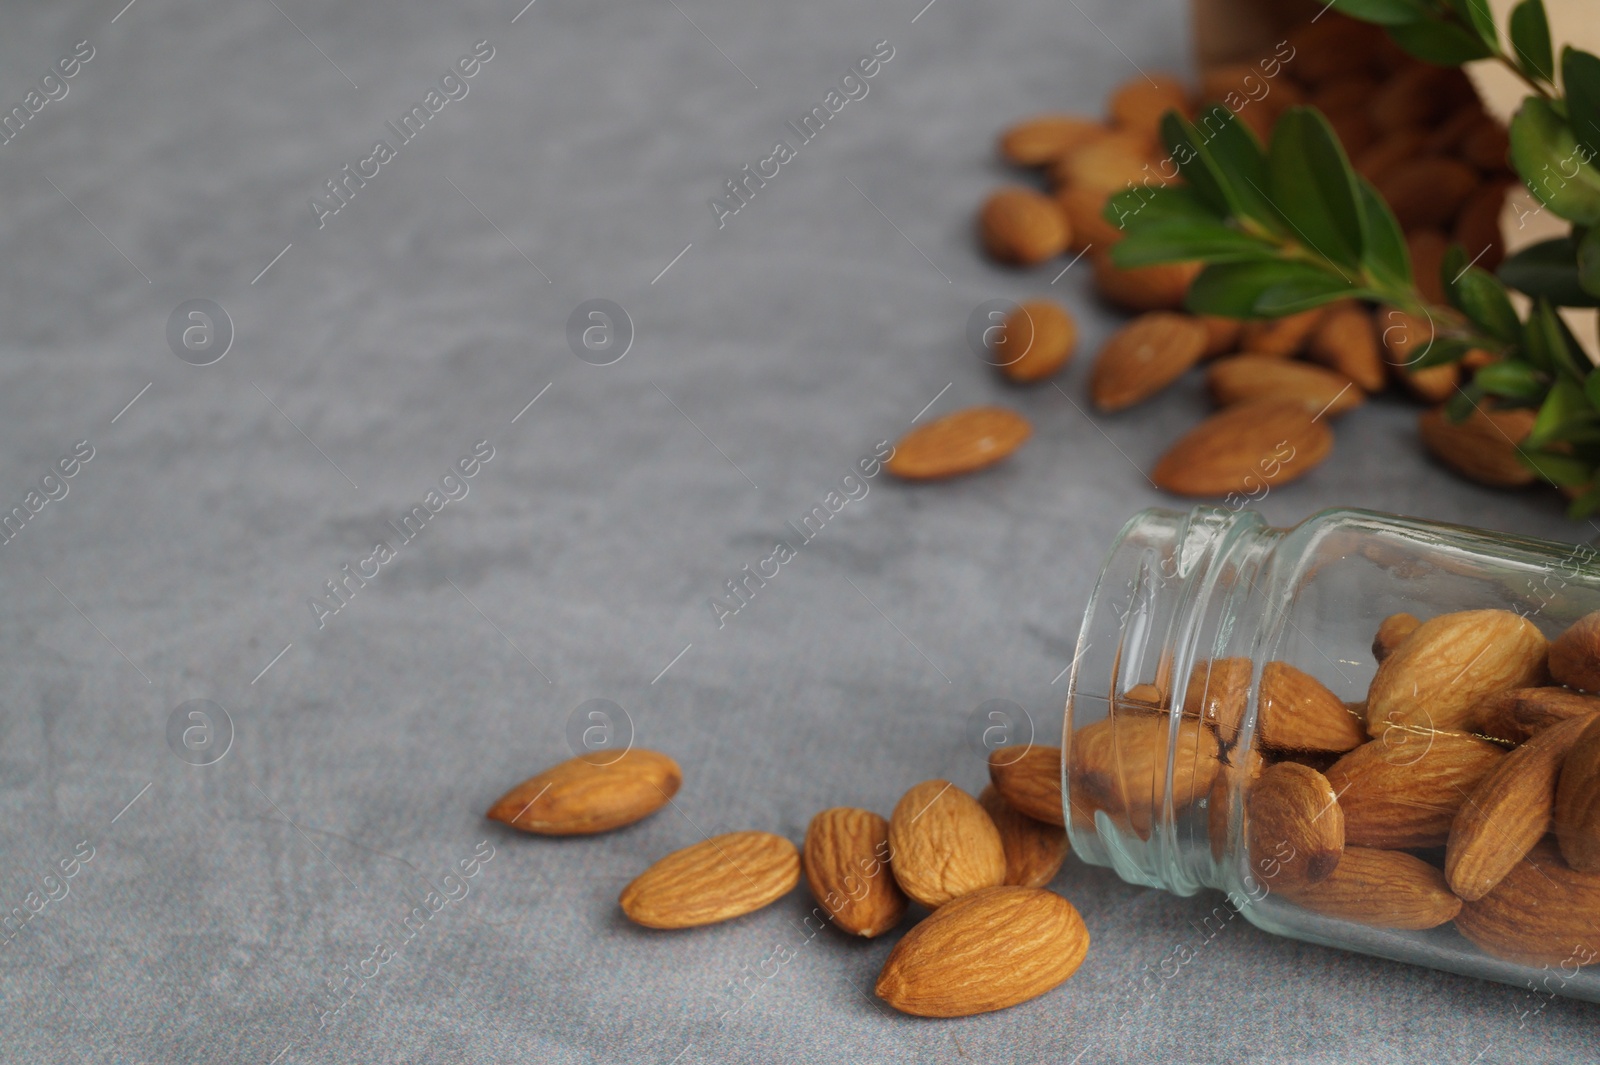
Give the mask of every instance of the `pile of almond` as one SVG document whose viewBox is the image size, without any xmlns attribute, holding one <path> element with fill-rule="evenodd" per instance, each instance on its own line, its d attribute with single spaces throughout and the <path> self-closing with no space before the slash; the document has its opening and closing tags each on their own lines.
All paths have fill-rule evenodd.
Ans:
<svg viewBox="0 0 1600 1065">
<path fill-rule="evenodd" d="M 749 914 L 788 895 L 803 874 L 817 905 L 812 914 L 848 935 L 872 938 L 896 930 L 914 905 L 927 912 L 894 946 L 877 980 L 876 993 L 905 1014 L 942 1017 L 962 1016 L 1002 1009 L 1033 998 L 1061 984 L 1076 971 L 1088 951 L 1089 935 L 1077 910 L 1066 899 L 1045 889 L 1061 866 L 1068 849 L 1060 798 L 1058 749 L 1056 759 L 1048 787 L 1011 796 L 1000 776 L 976 798 L 946 780 L 928 780 L 906 791 L 887 820 L 873 811 L 850 807 L 826 809 L 812 817 L 801 849 L 782 836 L 762 831 L 739 831 L 702 839 L 655 861 L 622 890 L 619 903 L 627 918 L 652 929 L 679 929 L 706 925 Z M 559 836 L 591 834 L 632 824 L 666 805 L 682 784 L 682 773 L 672 758 L 652 751 L 631 749 L 570 759 L 518 785 L 492 805 L 486 816 L 530 833 Z M 1025 749 L 1017 757 L 1032 766 L 1038 755 Z"/>
<path fill-rule="evenodd" d="M 1180 816 L 1204 803 L 1213 855 L 1221 862 L 1241 854 L 1268 892 L 1316 914 L 1377 927 L 1420 931 L 1453 922 L 1460 933 L 1486 954 L 1528 965 L 1582 966 L 1600 960 L 1600 694 L 1600 613 L 1587 615 L 1550 642 L 1532 622 L 1514 612 L 1490 609 L 1446 613 L 1424 621 L 1405 613 L 1384 620 L 1372 645 L 1378 666 L 1363 703 L 1345 704 L 1316 678 L 1284 661 L 1267 662 L 1256 678 L 1247 658 L 1220 658 L 1196 665 L 1177 710 L 1160 677 L 1116 697 L 1112 715 L 1074 730 L 1071 742 L 1072 815 L 1077 829 L 1092 834 L 1103 816 L 1120 830 L 1147 840 L 1169 797 Z M 1241 726 L 1253 685 L 1258 713 L 1250 744 L 1241 743 Z M 1034 789 L 1047 788 L 1049 752 L 1033 749 Z"/>
<path fill-rule="evenodd" d="M 1101 214 L 1112 193 L 1181 181 L 1159 138 L 1159 119 L 1170 108 L 1193 116 L 1203 104 L 1221 103 L 1265 140 L 1278 115 L 1291 105 L 1310 104 L 1325 113 L 1355 166 L 1387 200 L 1404 230 L 1419 287 L 1434 304 L 1446 303 L 1439 273 L 1447 245 L 1458 241 L 1476 265 L 1492 270 L 1503 256 L 1498 218 L 1513 176 L 1507 164 L 1507 133 L 1484 109 L 1461 71 L 1423 63 L 1402 53 L 1377 27 L 1327 11 L 1289 35 L 1269 56 L 1206 70 L 1198 95 L 1172 76 L 1136 77 L 1111 93 L 1106 121 L 1061 114 L 1038 115 L 1005 131 L 998 144 L 1006 162 L 1043 172 L 1045 190 L 1019 185 L 993 192 L 977 216 L 980 242 L 992 259 L 1029 267 L 1066 255 L 1088 256 L 1097 292 L 1109 303 L 1139 315 L 1106 343 L 1093 369 L 1089 397 L 1102 412 L 1121 411 L 1149 398 L 1204 362 L 1206 388 L 1221 411 L 1175 441 L 1149 474 L 1158 487 L 1187 496 L 1257 498 L 1270 485 L 1296 479 L 1322 461 L 1332 447 L 1331 420 L 1394 385 L 1431 408 L 1420 417 L 1423 442 L 1444 464 L 1482 483 L 1505 486 L 1530 484 L 1537 476 L 1517 459 L 1516 446 L 1530 431 L 1534 412 L 1479 413 L 1455 426 L 1437 409 L 1461 383 L 1458 364 L 1409 370 L 1432 339 L 1429 322 L 1352 301 L 1279 319 L 1245 322 L 1187 314 L 1181 308 L 1198 263 L 1118 269 L 1108 253 L 1124 234 Z M 1077 332 L 1069 312 L 1047 298 L 1024 300 L 992 339 L 995 362 L 1006 377 L 1021 384 L 1046 380 L 1069 361 Z M 1491 358 L 1480 351 L 1464 360 L 1470 370 Z"/>
</svg>

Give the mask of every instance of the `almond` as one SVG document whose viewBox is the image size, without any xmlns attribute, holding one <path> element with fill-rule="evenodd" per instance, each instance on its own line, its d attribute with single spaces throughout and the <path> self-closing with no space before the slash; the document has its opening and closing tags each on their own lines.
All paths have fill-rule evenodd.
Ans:
<svg viewBox="0 0 1600 1065">
<path fill-rule="evenodd" d="M 1243 323 L 1237 319 L 1211 315 L 1198 315 L 1197 319 L 1207 332 L 1207 338 L 1202 357 L 1207 359 L 1231 353 L 1236 350 L 1242 331 Z"/>
<path fill-rule="evenodd" d="M 1346 842 L 1354 846 L 1392 848 L 1432 847 L 1444 844 L 1450 836 L 1452 822 L 1467 796 L 1506 756 L 1496 744 L 1463 733 L 1395 728 L 1385 740 L 1374 740 L 1343 756 L 1325 771 L 1344 812 Z"/>
<path fill-rule="evenodd" d="M 935 779 L 913 786 L 898 802 L 890 818 L 891 868 L 904 894 L 932 909 L 979 888 L 1004 884 L 1007 863 L 999 833 L 987 814 L 969 794 L 947 781 Z"/>
<path fill-rule="evenodd" d="M 1296 402 L 1269 400 L 1236 405 L 1210 416 L 1178 440 L 1157 463 L 1150 477 L 1161 488 L 1181 495 L 1221 496 L 1231 492 L 1257 492 L 1265 485 L 1285 484 L 1307 473 L 1326 457 L 1332 446 L 1332 435 L 1326 424 Z"/>
<path fill-rule="evenodd" d="M 1369 102 L 1369 111 L 1378 127 L 1386 131 L 1431 126 L 1473 96 L 1473 90 L 1459 70 L 1413 61 L 1402 67 L 1377 90 Z"/>
<path fill-rule="evenodd" d="M 1374 182 L 1398 165 L 1418 155 L 1426 142 L 1427 136 L 1424 130 L 1407 128 L 1380 135 L 1370 144 L 1352 157 L 1354 167 L 1362 177 Z"/>
<path fill-rule="evenodd" d="M 1520 409 L 1487 412 L 1478 407 L 1462 422 L 1452 423 L 1440 408 L 1419 414 L 1419 434 L 1425 447 L 1436 458 L 1460 474 L 1476 482 L 1497 487 L 1521 487 L 1535 482 L 1539 477 L 1522 459 L 1519 445 L 1532 429 L 1536 412 Z"/>
<path fill-rule="evenodd" d="M 908 903 L 890 870 L 889 822 L 878 814 L 859 808 L 837 807 L 815 814 L 808 827 L 802 852 L 803 866 L 810 890 L 838 927 L 851 934 L 872 938 L 896 927 L 902 918 Z"/>
<path fill-rule="evenodd" d="M 1274 318 L 1251 320 L 1244 324 L 1240 339 L 1240 351 L 1247 353 L 1278 356 L 1288 356 L 1298 353 L 1310 338 L 1326 313 L 1327 308 L 1315 308 L 1307 311 Z"/>
<path fill-rule="evenodd" d="M 1023 301 L 1004 321 L 993 349 L 994 361 L 1004 375 L 1015 383 L 1039 382 L 1057 373 L 1072 357 L 1077 339 L 1076 325 L 1070 314 L 1054 301 L 1043 299 Z"/>
<path fill-rule="evenodd" d="M 1600 712 L 1600 698 L 1559 687 L 1531 687 L 1511 689 L 1491 695 L 1480 704 L 1478 712 L 1484 734 L 1515 744 L 1522 743 L 1546 727 L 1571 718 Z"/>
<path fill-rule="evenodd" d="M 1381 622 L 1372 644 L 1372 652 L 1375 659 L 1381 664 L 1420 624 L 1420 620 L 1414 615 L 1402 612 L 1390 615 Z"/>
<path fill-rule="evenodd" d="M 1221 863 L 1232 845 L 1234 830 L 1242 812 L 1243 803 L 1237 803 L 1234 797 L 1248 793 L 1248 789 L 1264 770 L 1264 761 L 1258 749 L 1231 752 L 1230 756 L 1237 764 L 1224 765 L 1215 777 L 1208 799 L 1208 833 L 1212 858 Z"/>
<path fill-rule="evenodd" d="M 1046 993 L 1069 978 L 1083 961 L 1089 946 L 1089 934 L 1077 910 L 1066 899 L 1047 891 L 1019 886 L 999 886 L 979 890 L 943 907 L 911 929 L 893 949 L 876 982 L 875 993 L 893 1008 L 912 1015 L 938 1017 L 965 1016 L 1007 1008 Z"/>
<path fill-rule="evenodd" d="M 1330 309 L 1317 325 L 1308 342 L 1306 352 L 1309 358 L 1355 382 L 1364 392 L 1373 393 L 1381 391 L 1385 383 L 1385 373 L 1371 314 L 1358 304 L 1351 303 L 1338 305 Z"/>
<path fill-rule="evenodd" d="M 1509 610 L 1473 610 L 1443 614 L 1422 623 L 1378 668 L 1368 692 L 1368 732 L 1378 738 L 1391 725 L 1410 725 L 1433 729 L 1470 730 L 1478 729 L 1477 705 L 1487 696 L 1503 689 L 1537 685 L 1544 676 L 1547 641 L 1533 623 Z"/>
<path fill-rule="evenodd" d="M 1001 461 L 1018 449 L 1032 434 L 1031 424 L 1020 414 L 998 407 L 976 407 L 958 411 L 911 430 L 898 443 L 884 467 L 895 476 L 912 480 L 937 479 L 974 471 Z"/>
<path fill-rule="evenodd" d="M 1082 251 L 1091 248 L 1109 248 L 1122 238 L 1124 231 L 1118 224 L 1108 220 L 1102 215 L 1110 195 L 1107 191 L 1090 186 L 1069 185 L 1061 189 L 1054 196 L 1067 220 L 1070 233 L 1069 250 Z"/>
<path fill-rule="evenodd" d="M 1379 193 L 1389 204 L 1403 230 L 1443 226 L 1449 224 L 1479 184 L 1479 175 L 1473 167 L 1454 159 L 1436 156 L 1429 158 L 1418 158 L 1399 163 L 1382 173 L 1374 183 Z"/>
<path fill-rule="evenodd" d="M 989 815 L 999 833 L 1005 856 L 1006 871 L 1005 883 L 1009 885 L 1039 888 L 1047 886 L 1054 878 L 1064 861 L 1068 850 L 1068 841 L 1064 828 L 1028 817 L 1010 805 L 992 784 L 985 787 L 978 797 L 979 803 Z"/>
<path fill-rule="evenodd" d="M 1094 189 L 1107 194 L 1121 191 L 1129 185 L 1144 186 L 1147 182 L 1156 187 L 1164 183 L 1159 172 L 1151 163 L 1152 141 L 1147 135 L 1124 131 L 1117 131 L 1069 150 L 1052 166 L 1052 177 L 1061 186 Z"/>
<path fill-rule="evenodd" d="M 1130 79 L 1114 90 L 1109 99 L 1109 110 L 1112 121 L 1118 126 L 1154 139 L 1158 136 L 1161 121 L 1166 111 L 1173 110 L 1186 115 L 1190 109 L 1189 95 L 1182 82 L 1173 76 L 1157 74 L 1153 77 L 1142 76 Z"/>
<path fill-rule="evenodd" d="M 1464 136 L 1459 146 L 1459 153 L 1464 160 L 1485 171 L 1503 170 L 1508 166 L 1509 138 L 1506 128 L 1491 116 L 1484 115 L 1477 125 Z"/>
<path fill-rule="evenodd" d="M 1337 753 L 1349 752 L 1367 740 L 1362 720 L 1355 717 L 1337 696 L 1312 676 L 1283 661 L 1271 661 L 1263 667 L 1258 704 L 1257 742 L 1271 749 Z"/>
<path fill-rule="evenodd" d="M 1097 121 L 1072 115 L 1046 114 L 1028 119 L 1009 128 L 1000 137 L 998 146 L 1001 157 L 1012 164 L 1024 166 L 1036 166 L 1050 164 L 1070 150 L 1106 135 L 1108 129 Z"/>
<path fill-rule="evenodd" d="M 1307 84 L 1320 85 L 1332 79 L 1349 75 L 1353 69 L 1372 65 L 1384 38 L 1380 27 L 1341 16 L 1335 13 L 1334 17 L 1321 18 L 1300 24 L 1289 33 L 1287 39 L 1295 51 L 1290 68 L 1293 77 Z"/>
<path fill-rule="evenodd" d="M 1558 777 L 1567 754 L 1592 719 L 1587 717 L 1570 719 L 1544 729 L 1501 759 L 1495 769 L 1484 777 L 1455 816 L 1447 845 L 1445 873 L 1456 895 L 1470 901 L 1483 897 L 1518 863 L 1551 827 Z"/>
<path fill-rule="evenodd" d="M 1379 320 L 1385 353 L 1385 364 L 1396 381 L 1417 398 L 1434 405 L 1442 403 L 1454 393 L 1459 380 L 1459 367 L 1452 362 L 1414 370 L 1414 365 L 1431 349 L 1435 336 L 1434 328 L 1427 319 L 1391 310 L 1383 313 Z"/>
<path fill-rule="evenodd" d="M 1554 823 L 1562 856 L 1572 868 L 1586 873 L 1600 874 L 1600 717 L 1594 717 L 1569 751 L 1561 769 L 1554 812 Z"/>
<path fill-rule="evenodd" d="M 1449 247 L 1449 240 L 1442 231 L 1430 228 L 1419 228 L 1408 231 L 1406 235 L 1407 251 L 1412 263 L 1416 285 L 1427 301 L 1434 304 L 1444 304 L 1447 300 L 1442 273 L 1443 263 Z"/>
<path fill-rule="evenodd" d="M 980 239 L 988 254 L 1001 262 L 1024 266 L 1034 265 L 1059 255 L 1066 248 L 1070 236 L 1065 218 L 1053 200 L 1034 190 L 1021 187 L 1009 187 L 993 193 L 981 208 L 978 221 Z"/>
<path fill-rule="evenodd" d="M 683 776 L 677 763 L 666 755 L 634 747 L 617 757 L 607 753 L 574 758 L 547 769 L 505 793 L 486 813 L 487 818 L 536 834 L 556 836 L 581 835 L 604 832 L 637 822 L 664 806 L 680 788 Z"/>
<path fill-rule="evenodd" d="M 1505 250 L 1500 221 L 1509 186 L 1505 180 L 1488 180 L 1477 189 L 1461 208 L 1456 218 L 1453 233 L 1454 241 L 1462 246 L 1471 262 L 1487 271 L 1494 272 L 1504 259 Z"/>
<path fill-rule="evenodd" d="M 794 845 L 783 837 L 760 831 L 743 831 L 714 836 L 659 859 L 624 889 L 619 900 L 624 913 L 637 924 L 662 929 L 693 927 L 715 923 L 753 912 L 777 900 L 794 888 L 800 876 L 800 857 Z"/>
<path fill-rule="evenodd" d="M 1062 756 L 1060 747 L 1031 745 L 996 748 L 989 756 L 989 777 L 1000 795 L 1014 808 L 1029 817 L 1052 825 L 1061 826 L 1065 823 L 1061 790 Z"/>
<path fill-rule="evenodd" d="M 1143 401 L 1166 387 L 1199 361 L 1204 351 L 1207 337 L 1206 329 L 1192 317 L 1168 313 L 1149 313 L 1140 316 L 1114 333 L 1101 350 L 1094 367 L 1090 385 L 1091 400 L 1101 411 L 1118 411 Z"/>
<path fill-rule="evenodd" d="M 1600 610 L 1586 615 L 1570 625 L 1550 646 L 1549 665 L 1552 678 L 1560 683 L 1586 691 L 1600 692 Z"/>
<path fill-rule="evenodd" d="M 1487 954 L 1524 965 L 1568 968 L 1591 964 L 1600 959 L 1600 875 L 1572 870 L 1549 841 L 1542 841 L 1484 898 L 1466 903 L 1456 921 L 1458 930 Z"/>
<path fill-rule="evenodd" d="M 1140 838 L 1147 837 L 1155 815 L 1168 802 L 1167 779 L 1170 764 L 1173 808 L 1180 811 L 1207 795 L 1220 768 L 1218 740 L 1214 732 L 1194 720 L 1181 717 L 1172 736 L 1172 719 L 1166 715 L 1137 713 L 1112 716 L 1073 732 L 1070 753 L 1075 806 L 1081 799 L 1111 815 L 1125 816 Z"/>
<path fill-rule="evenodd" d="M 1181 309 L 1189 287 L 1202 268 L 1201 263 L 1168 263 L 1125 269 L 1114 264 L 1108 251 L 1097 249 L 1090 253 L 1093 263 L 1096 288 L 1102 298 L 1119 308 L 1136 312 Z"/>
<path fill-rule="evenodd" d="M 1250 659 L 1242 656 L 1232 656 L 1197 662 L 1191 670 L 1186 686 L 1183 711 L 1186 716 L 1197 718 L 1213 728 L 1224 745 L 1232 745 L 1246 709 L 1253 680 L 1253 667 Z"/>
<path fill-rule="evenodd" d="M 1431 929 L 1452 920 L 1462 909 L 1462 901 L 1451 893 L 1440 870 L 1404 852 L 1347 845 L 1338 864 L 1326 879 L 1312 885 L 1283 884 L 1283 896 L 1308 910 L 1331 917 L 1375 927 L 1409 930 Z"/>
<path fill-rule="evenodd" d="M 1267 767 L 1249 790 L 1246 801 L 1248 846 L 1252 866 L 1292 850 L 1293 857 L 1284 859 L 1273 885 L 1314 883 L 1326 879 L 1338 865 L 1345 846 L 1344 817 L 1330 782 L 1317 770 L 1292 762 L 1282 762 Z"/>
<path fill-rule="evenodd" d="M 1364 393 L 1348 378 L 1338 373 L 1301 362 L 1288 361 L 1274 356 L 1244 354 L 1213 363 L 1206 375 L 1207 386 L 1214 400 L 1221 406 L 1261 399 L 1283 399 L 1300 403 L 1313 413 L 1334 417 L 1364 403 Z"/>
</svg>

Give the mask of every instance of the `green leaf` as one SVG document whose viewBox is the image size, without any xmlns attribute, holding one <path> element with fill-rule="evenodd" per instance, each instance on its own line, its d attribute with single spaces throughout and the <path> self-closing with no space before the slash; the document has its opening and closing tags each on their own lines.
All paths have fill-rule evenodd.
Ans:
<svg viewBox="0 0 1600 1065">
<path fill-rule="evenodd" d="M 1540 408 L 1526 442 L 1529 448 L 1541 448 L 1552 442 L 1565 439 L 1565 433 L 1583 427 L 1595 414 L 1584 388 L 1569 379 L 1560 379 L 1554 383 Z"/>
<path fill-rule="evenodd" d="M 1568 121 L 1575 135 L 1577 143 L 1585 153 L 1582 157 L 1585 162 L 1591 162 L 1600 151 L 1600 59 L 1589 53 L 1567 46 L 1562 52 L 1562 75 Z"/>
<path fill-rule="evenodd" d="M 1498 36 L 1493 17 L 1485 0 L 1450 0 L 1450 6 L 1456 13 L 1478 36 L 1491 52 L 1498 47 Z"/>
<path fill-rule="evenodd" d="M 1554 81 L 1554 64 L 1550 33 L 1543 0 L 1524 0 L 1512 10 L 1509 21 L 1509 35 L 1518 66 L 1530 77 L 1547 82 Z"/>
<path fill-rule="evenodd" d="M 1476 33 L 1456 23 L 1430 16 L 1426 20 L 1403 25 L 1391 25 L 1388 30 L 1390 37 L 1407 53 L 1426 62 L 1444 66 L 1456 66 L 1492 55 L 1492 51 Z"/>
<path fill-rule="evenodd" d="M 1530 362 L 1551 374 L 1562 374 L 1582 379 L 1587 374 L 1588 360 L 1577 356 L 1577 343 L 1548 300 L 1542 298 L 1537 300 L 1526 325 L 1524 347 Z"/>
<path fill-rule="evenodd" d="M 1584 388 L 1592 406 L 1600 409 L 1600 368 L 1590 372 L 1585 379 Z"/>
<path fill-rule="evenodd" d="M 1362 266 L 1377 280 L 1397 288 L 1410 289 L 1414 283 L 1407 245 L 1402 231 L 1391 210 L 1369 181 L 1358 176 L 1357 187 L 1363 210 L 1364 233 Z"/>
<path fill-rule="evenodd" d="M 1467 316 L 1471 322 L 1489 336 L 1508 345 L 1520 343 L 1522 336 L 1521 323 L 1502 284 L 1491 274 L 1479 268 L 1472 267 L 1463 272 L 1450 288 L 1451 302 Z"/>
<path fill-rule="evenodd" d="M 1170 110 L 1161 119 L 1160 128 L 1165 146 L 1197 199 L 1219 217 L 1229 217 L 1237 214 L 1236 205 L 1228 192 L 1228 180 L 1205 149 L 1205 142 L 1188 120 Z"/>
<path fill-rule="evenodd" d="M 1286 228 L 1282 215 L 1266 194 L 1269 184 L 1266 157 L 1254 133 L 1227 106 L 1213 105 L 1195 116 L 1196 131 L 1207 137 L 1206 148 L 1213 162 L 1230 178 L 1228 186 L 1240 216 L 1257 222 L 1275 232 L 1284 232 Z"/>
<path fill-rule="evenodd" d="M 1562 487 L 1577 487 L 1588 483 L 1594 474 L 1589 464 L 1580 459 L 1562 453 L 1521 451 L 1522 460 L 1549 483 Z"/>
<path fill-rule="evenodd" d="M 1193 261 L 1226 262 L 1258 259 L 1277 259 L 1277 247 L 1236 229 L 1212 220 L 1185 219 L 1158 220 L 1137 224 L 1113 247 L 1111 254 L 1114 264 L 1125 269 L 1162 263 Z"/>
<path fill-rule="evenodd" d="M 1528 404 L 1537 404 L 1543 401 L 1548 385 L 1548 378 L 1526 363 L 1513 360 L 1505 360 L 1481 367 L 1473 377 L 1473 383 L 1485 394 Z"/>
<path fill-rule="evenodd" d="M 1296 236 L 1320 256 L 1348 269 L 1359 269 L 1364 249 L 1363 213 L 1353 171 L 1327 120 L 1312 108 L 1294 106 L 1283 113 L 1276 124 L 1267 162 L 1271 199 L 1284 216 Z"/>
<path fill-rule="evenodd" d="M 1569 505 L 1567 512 L 1568 518 L 1572 520 L 1582 520 L 1594 512 L 1596 508 L 1600 506 L 1600 488 L 1591 488 L 1574 499 Z"/>
<path fill-rule="evenodd" d="M 1467 340 L 1451 337 L 1434 337 L 1423 352 L 1413 358 L 1408 364 L 1408 369 L 1414 371 L 1458 361 L 1474 348 Z"/>
<path fill-rule="evenodd" d="M 1576 250 L 1576 267 L 1578 284 L 1588 296 L 1600 297 L 1600 226 L 1588 230 L 1583 236 Z"/>
<path fill-rule="evenodd" d="M 1275 259 L 1267 261 L 1208 264 L 1190 286 L 1185 305 L 1191 312 L 1237 318 L 1270 317 L 1293 313 L 1347 297 L 1366 298 L 1373 294 L 1352 286 L 1342 278 L 1307 263 Z"/>
<path fill-rule="evenodd" d="M 1449 422 L 1459 424 L 1471 416 L 1477 406 L 1477 401 L 1482 398 L 1482 393 L 1475 382 L 1458 388 L 1444 404 L 1444 413 Z"/>
<path fill-rule="evenodd" d="M 1580 282 L 1576 258 L 1577 248 L 1570 238 L 1562 237 L 1530 245 L 1505 260 L 1499 269 L 1498 276 L 1508 285 L 1532 297 L 1543 297 L 1556 306 L 1585 307 L 1600 306 L 1600 298 L 1589 295 Z"/>
<path fill-rule="evenodd" d="M 1418 0 L 1334 0 L 1333 6 L 1341 13 L 1360 20 L 1387 26 L 1404 25 L 1425 20 L 1429 13 L 1427 7 Z"/>
<path fill-rule="evenodd" d="M 1221 221 L 1224 216 L 1214 212 L 1197 197 L 1191 188 L 1183 186 L 1124 189 L 1110 196 L 1101 217 L 1123 229 L 1134 230 L 1143 222 L 1156 220 L 1187 219 Z"/>
<path fill-rule="evenodd" d="M 1512 119 L 1510 133 L 1512 162 L 1535 196 L 1565 219 L 1587 225 L 1600 221 L 1600 173 L 1586 162 L 1594 157 L 1594 150 L 1579 145 L 1572 128 L 1541 98 L 1529 96 Z"/>
</svg>

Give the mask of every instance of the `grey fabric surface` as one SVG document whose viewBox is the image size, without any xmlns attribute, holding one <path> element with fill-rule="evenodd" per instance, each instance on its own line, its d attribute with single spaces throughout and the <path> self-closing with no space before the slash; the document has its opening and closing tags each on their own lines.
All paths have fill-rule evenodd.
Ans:
<svg viewBox="0 0 1600 1065">
<path fill-rule="evenodd" d="M 977 791 L 985 773 L 967 726 L 985 699 L 1014 699 L 1054 734 L 1080 613 L 1107 541 L 1135 508 L 1166 501 L 1139 474 L 1205 403 L 1192 383 L 1122 418 L 1083 415 L 1084 355 L 1056 388 L 1006 389 L 963 346 L 966 315 L 980 300 L 1054 291 L 1078 314 L 1086 353 L 1118 322 L 1086 296 L 1084 269 L 999 272 L 973 253 L 972 207 L 999 180 L 990 138 L 1008 120 L 1049 107 L 1096 111 L 1107 87 L 1144 69 L 1187 67 L 1187 15 L 1181 2 L 888 0 L 752 6 L 720 0 L 419 4 L 77 0 L 10 6 L 0 38 L 0 103 L 12 107 L 83 39 L 95 54 L 0 152 L 0 502 L 9 510 L 80 440 L 94 456 L 0 553 L 0 910 L 59 894 L 0 947 L 0 1059 L 9 1062 L 661 1062 L 1576 1061 L 1596 1058 L 1595 1007 L 1272 938 L 1238 921 L 1207 942 L 1198 923 L 1216 900 L 1171 898 L 1071 861 L 1055 885 L 1081 908 L 1095 941 L 1080 974 L 1051 995 L 995 1016 L 936 1023 L 895 1016 L 869 997 L 890 943 L 801 938 L 804 891 L 746 919 L 690 933 L 646 933 L 621 919 L 616 894 L 650 859 L 713 832 L 762 827 L 798 841 L 812 812 L 837 803 L 888 811 L 906 786 L 939 775 Z M 673 754 L 688 776 L 673 809 L 601 839 L 550 841 L 503 831 L 480 814 L 505 788 L 568 754 L 568 715 L 597 697 L 627 708 L 639 743 Z M 1345 419 L 1332 460 L 1261 507 L 1281 523 L 1333 504 L 1368 506 L 1552 537 L 1589 537 L 1550 498 L 1489 493 L 1444 477 L 1418 454 L 1408 408 L 1378 403 Z M 1037 436 L 1005 467 L 948 486 L 907 488 L 880 477 L 721 629 L 708 599 L 936 397 L 931 415 L 990 400 L 1025 411 Z M 895 54 L 852 101 L 720 231 L 706 203 L 884 39 Z M 320 629 L 306 601 L 360 560 L 481 439 L 494 449 L 469 486 Z M 319 230 L 309 203 L 481 40 L 494 57 Z M 620 363 L 590 366 L 567 348 L 568 314 L 594 297 L 623 304 L 638 334 Z M 200 368 L 168 350 L 168 315 L 190 298 L 221 303 L 237 331 L 226 358 Z M 187 765 L 168 743 L 169 718 L 191 698 L 225 707 L 235 735 L 219 762 Z M 1145 1004 L 1136 979 L 1182 945 L 1196 957 Z M 736 1014 L 731 984 L 763 971 L 779 945 L 794 953 Z M 432 886 L 453 898 L 403 924 Z"/>
</svg>

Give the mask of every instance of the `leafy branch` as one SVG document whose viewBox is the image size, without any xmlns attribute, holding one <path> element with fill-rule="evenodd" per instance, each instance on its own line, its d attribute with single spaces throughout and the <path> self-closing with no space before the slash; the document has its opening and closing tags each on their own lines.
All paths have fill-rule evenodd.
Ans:
<svg viewBox="0 0 1600 1065">
<path fill-rule="evenodd" d="M 1600 57 L 1569 47 L 1563 50 L 1558 74 L 1542 0 L 1522 0 L 1508 19 L 1509 48 L 1503 46 L 1485 0 L 1334 0 L 1338 11 L 1382 26 L 1402 50 L 1439 66 L 1491 58 L 1515 72 L 1531 90 L 1509 126 L 1511 164 L 1541 205 L 1572 225 L 1568 236 L 1532 245 L 1502 263 L 1497 275 L 1473 265 L 1458 245 L 1446 254 L 1440 275 L 1449 306 L 1431 305 L 1416 283 L 1404 235 L 1394 215 L 1370 182 L 1356 173 L 1328 122 L 1312 107 L 1286 109 L 1265 147 L 1229 109 L 1216 104 L 1190 120 L 1173 111 L 1164 116 L 1160 130 L 1184 183 L 1127 188 L 1108 201 L 1104 216 L 1126 232 L 1111 253 L 1123 268 L 1192 260 L 1206 264 L 1188 291 L 1187 305 L 1194 312 L 1240 318 L 1277 317 L 1348 299 L 1371 301 L 1430 323 L 1430 339 L 1408 363 L 1410 371 L 1458 361 L 1472 351 L 1488 355 L 1445 407 L 1458 422 L 1478 408 L 1534 408 L 1536 421 L 1517 452 L 1535 472 L 1574 495 L 1574 517 L 1600 509 L 1600 371 L 1590 364 L 1556 308 L 1600 306 L 1600 170 L 1594 166 L 1600 141 Z M 1508 289 L 1518 290 L 1533 300 L 1526 319 L 1516 313 Z"/>
</svg>

